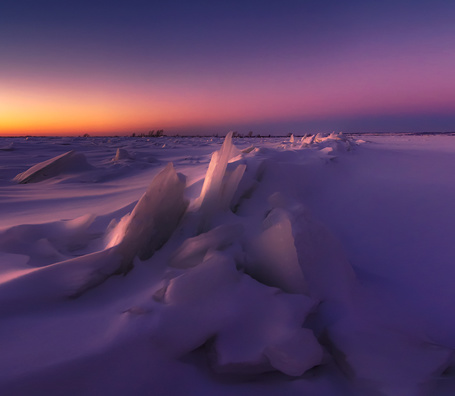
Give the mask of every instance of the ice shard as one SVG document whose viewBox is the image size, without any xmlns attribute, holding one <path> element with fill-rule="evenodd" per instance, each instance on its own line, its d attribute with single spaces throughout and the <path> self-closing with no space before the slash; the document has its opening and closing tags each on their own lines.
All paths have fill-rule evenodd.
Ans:
<svg viewBox="0 0 455 396">
<path fill-rule="evenodd" d="M 306 281 L 299 263 L 295 245 L 291 222 L 286 212 L 282 209 L 277 208 L 272 210 L 263 223 L 264 231 L 252 243 L 246 270 L 254 278 L 267 285 L 278 287 L 287 292 L 292 293 L 306 293 L 308 289 Z"/>
<path fill-rule="evenodd" d="M 138 202 L 117 236 L 118 242 L 116 251 L 124 257 L 124 262 L 130 262 L 136 254 L 143 260 L 150 258 L 152 254 L 166 242 L 177 226 L 187 207 L 187 202 L 183 196 L 185 185 L 184 177 L 177 174 L 172 164 L 170 162 L 153 180 L 148 189 Z"/>
<path fill-rule="evenodd" d="M 232 132 L 228 132 L 224 142 L 220 150 L 213 153 L 205 178 L 199 199 L 200 209 L 204 215 L 206 222 L 217 210 L 224 210 L 228 209 L 232 201 L 234 195 L 246 169 L 246 165 L 240 164 L 232 171 L 227 170 L 229 160 L 239 152 L 232 143 Z"/>
</svg>

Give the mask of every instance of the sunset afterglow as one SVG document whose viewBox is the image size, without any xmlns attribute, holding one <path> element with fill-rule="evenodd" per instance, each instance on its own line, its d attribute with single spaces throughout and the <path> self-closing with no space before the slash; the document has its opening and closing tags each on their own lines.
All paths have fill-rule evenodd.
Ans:
<svg viewBox="0 0 455 396">
<path fill-rule="evenodd" d="M 0 46 L 2 50 L 2 66 L 0 70 L 0 134 L 125 134 L 164 128 L 168 133 L 221 132 L 232 129 L 284 134 L 290 126 L 303 133 L 309 128 L 334 129 L 350 131 L 391 130 L 455 130 L 455 51 L 455 28 L 451 20 L 455 7 L 444 2 L 416 2 L 411 10 L 405 2 L 368 2 L 352 1 L 341 4 L 329 1 L 318 2 L 248 3 L 233 2 L 230 6 L 203 2 L 157 5 L 140 2 L 99 2 L 93 7 L 82 1 L 69 10 L 60 3 L 52 1 L 41 3 L 20 1 L 0 6 Z"/>
</svg>

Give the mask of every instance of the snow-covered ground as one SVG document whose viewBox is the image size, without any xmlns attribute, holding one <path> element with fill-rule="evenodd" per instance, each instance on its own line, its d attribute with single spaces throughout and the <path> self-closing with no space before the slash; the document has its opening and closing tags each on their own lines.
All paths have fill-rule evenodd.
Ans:
<svg viewBox="0 0 455 396">
<path fill-rule="evenodd" d="M 238 395 L 455 395 L 455 316 L 452 311 L 455 300 L 455 136 L 379 136 L 347 137 L 335 135 L 263 139 L 179 138 L 4 138 L 0 140 L 0 395 Z"/>
</svg>

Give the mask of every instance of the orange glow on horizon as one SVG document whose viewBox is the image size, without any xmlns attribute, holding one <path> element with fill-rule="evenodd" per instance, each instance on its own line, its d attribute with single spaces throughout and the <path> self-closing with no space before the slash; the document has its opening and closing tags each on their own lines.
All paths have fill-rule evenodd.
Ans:
<svg viewBox="0 0 455 396">
<path fill-rule="evenodd" d="M 44 4 L 24 8 L 19 2 L 11 2 L 3 11 L 5 23 L 0 24 L 0 46 L 2 50 L 2 65 L 0 73 L 0 135 L 123 134 L 140 133 L 163 128 L 168 134 L 196 132 L 199 127 L 207 134 L 212 127 L 217 132 L 246 128 L 280 129 L 282 125 L 330 125 L 342 128 L 375 128 L 379 120 L 391 130 L 397 117 L 406 116 L 412 121 L 401 125 L 419 128 L 421 119 L 433 118 L 431 125 L 452 129 L 455 122 L 455 54 L 453 50 L 455 27 L 450 18 L 453 7 L 441 4 L 416 5 L 410 13 L 408 5 L 379 4 L 372 8 L 360 2 L 348 6 L 296 3 L 288 8 L 272 5 L 254 11 L 240 3 L 227 7 L 216 2 L 210 7 L 200 4 L 185 5 L 180 14 L 174 11 L 184 4 L 158 7 L 148 1 L 134 7 L 124 6 L 100 7 L 81 1 L 67 7 L 65 1 L 57 7 Z M 201 10 L 214 13 L 209 18 Z"/>
<path fill-rule="evenodd" d="M 371 67 L 367 72 L 352 73 L 348 70 L 327 70 L 313 74 L 313 78 L 299 79 L 289 75 L 279 80 L 264 81 L 264 76 L 244 75 L 216 83 L 211 80 L 161 82 L 134 78 L 123 83 L 98 75 L 68 81 L 47 76 L 27 80 L 19 78 L 0 81 L 0 135 L 74 135 L 86 133 L 93 134 L 126 134 L 145 132 L 152 129 L 179 130 L 230 125 L 235 129 L 238 124 L 288 121 L 293 119 L 314 120 L 335 117 L 345 118 L 380 115 L 415 114 L 421 112 L 450 112 L 455 106 L 455 94 L 442 80 L 437 84 L 415 85 L 413 76 L 399 78 L 381 74 Z"/>
</svg>

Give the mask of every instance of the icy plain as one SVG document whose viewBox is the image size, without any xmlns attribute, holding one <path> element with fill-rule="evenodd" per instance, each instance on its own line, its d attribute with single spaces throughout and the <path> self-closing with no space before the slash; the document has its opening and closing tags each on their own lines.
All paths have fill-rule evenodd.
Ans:
<svg viewBox="0 0 455 396">
<path fill-rule="evenodd" d="M 283 138 L 233 138 L 230 134 L 225 138 L 1 138 L 0 143 L 0 395 L 293 395 L 415 396 L 455 394 L 455 318 L 453 314 L 455 267 L 455 135 L 342 136 L 338 134 Z"/>
</svg>

